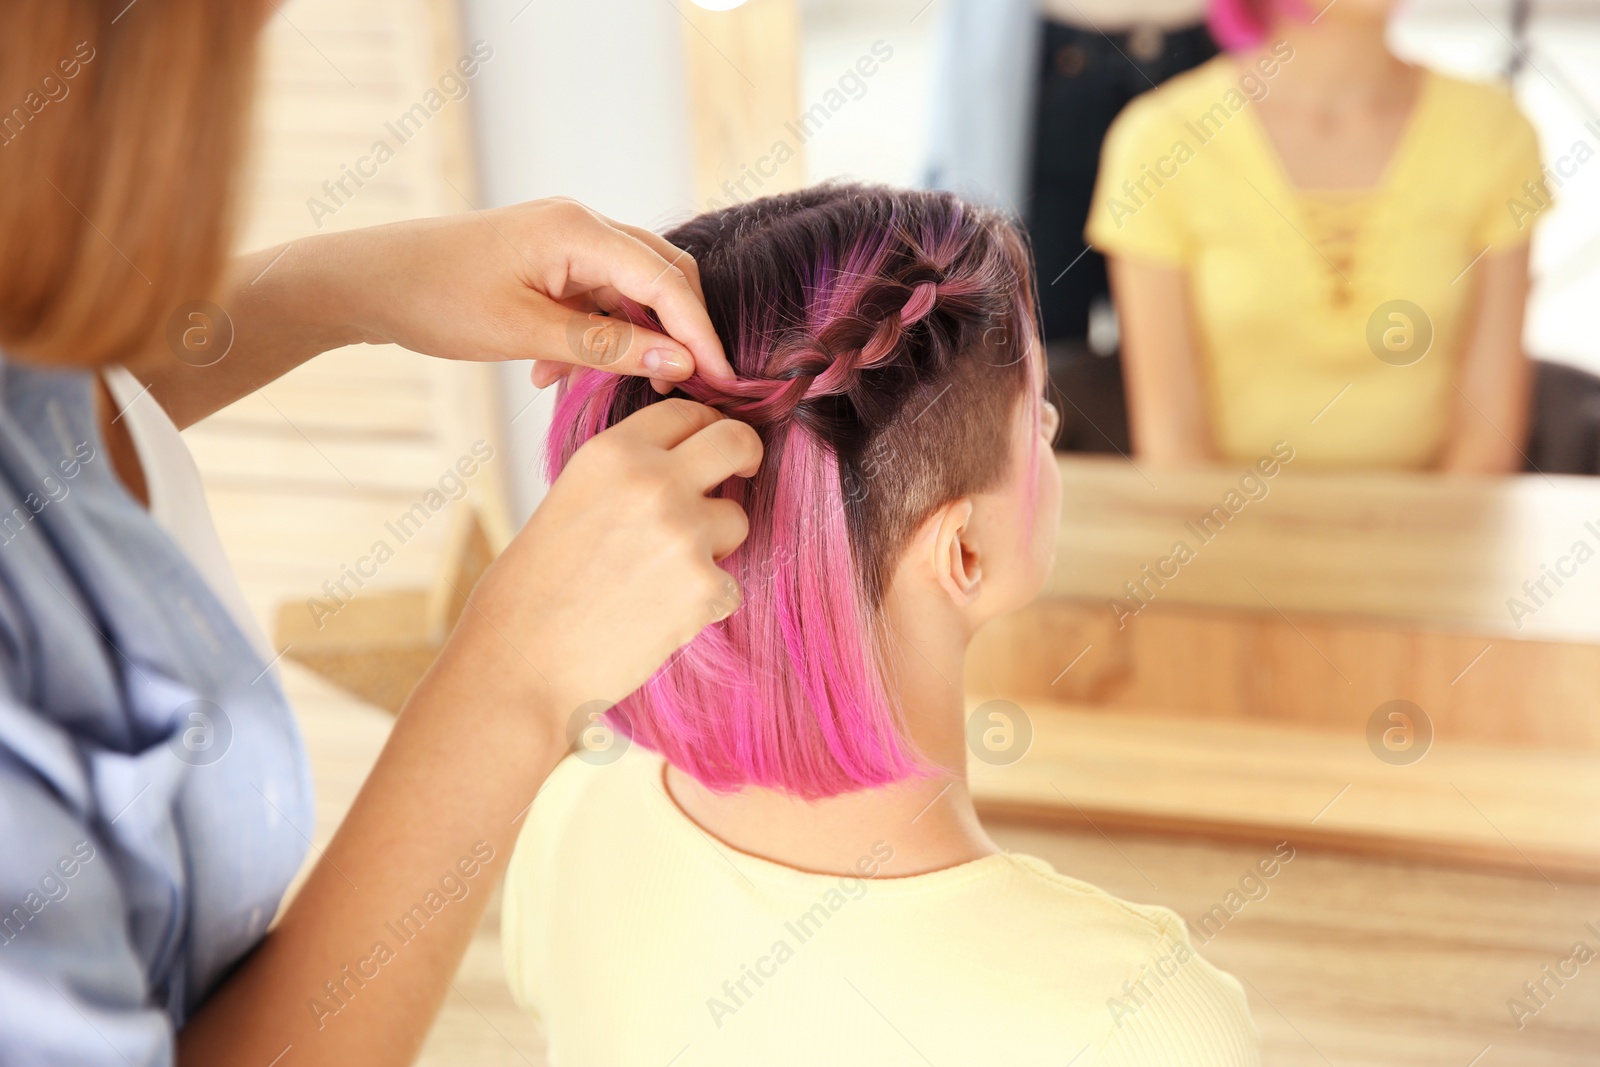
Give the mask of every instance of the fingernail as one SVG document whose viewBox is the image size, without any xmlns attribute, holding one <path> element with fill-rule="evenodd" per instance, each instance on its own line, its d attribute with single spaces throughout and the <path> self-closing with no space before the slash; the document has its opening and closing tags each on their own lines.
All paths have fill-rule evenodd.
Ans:
<svg viewBox="0 0 1600 1067">
<path fill-rule="evenodd" d="M 652 374 L 661 373 L 675 374 L 685 378 L 693 368 L 685 356 L 673 350 L 656 348 L 645 352 L 642 361 L 643 368 Z"/>
</svg>

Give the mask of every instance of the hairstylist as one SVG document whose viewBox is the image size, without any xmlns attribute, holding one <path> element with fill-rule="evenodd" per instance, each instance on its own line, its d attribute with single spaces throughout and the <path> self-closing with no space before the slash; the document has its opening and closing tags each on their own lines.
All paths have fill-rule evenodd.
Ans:
<svg viewBox="0 0 1600 1067">
<path fill-rule="evenodd" d="M 275 677 L 226 606 L 231 577 L 202 569 L 219 551 L 204 506 L 172 512 L 176 500 L 198 501 L 198 481 L 170 422 L 154 427 L 162 448 L 129 434 L 101 374 L 120 362 L 183 427 L 332 346 L 385 340 L 445 358 L 568 360 L 569 309 L 629 297 L 655 310 L 671 337 L 638 330 L 618 366 L 662 380 L 730 372 L 701 302 L 694 262 L 662 240 L 560 201 L 309 239 L 230 263 L 224 258 L 258 32 L 269 4 L 204 0 L 10 0 L 0 14 L 0 348 L 0 1032 L 0 1063 L 395 1065 L 412 1061 L 509 855 L 523 811 L 565 748 L 565 718 L 586 700 L 623 697 L 702 627 L 737 606 L 739 589 L 717 565 L 747 531 L 738 506 L 702 494 L 731 475 L 754 473 L 761 451 L 753 430 L 683 400 L 654 405 L 589 443 L 475 590 L 458 628 L 404 710 L 349 815 L 279 924 L 266 929 L 304 853 L 312 817 L 305 752 Z M 171 357 L 162 333 L 175 308 L 202 297 L 223 303 L 237 327 L 232 351 L 216 366 L 196 370 Z M 175 742 L 195 706 L 222 710 L 233 736 L 223 759 L 195 767 Z M 424 900 L 430 913 L 424 931 L 402 943 L 385 930 Z M 309 1009 L 317 997 L 342 1006 L 334 1017 Z"/>
<path fill-rule="evenodd" d="M 1528 418 L 1529 365 L 1520 347 L 1532 226 L 1511 208 L 1544 183 L 1535 133 L 1505 89 L 1455 79 L 1400 60 L 1385 46 L 1390 0 L 1211 0 L 1211 23 L 1231 52 L 1136 99 L 1118 119 L 1107 140 L 1087 237 L 1107 254 L 1121 322 L 1133 441 L 1140 456 L 1159 462 L 1252 462 L 1286 440 L 1296 449 L 1296 466 L 1423 468 L 1486 474 L 1518 471 Z"/>
</svg>

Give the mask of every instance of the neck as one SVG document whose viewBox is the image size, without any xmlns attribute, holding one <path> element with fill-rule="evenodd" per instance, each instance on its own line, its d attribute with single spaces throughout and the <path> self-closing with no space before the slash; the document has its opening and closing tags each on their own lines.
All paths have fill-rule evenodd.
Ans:
<svg viewBox="0 0 1600 1067">
<path fill-rule="evenodd" d="M 668 767 L 670 793 L 685 813 L 705 830 L 738 849 L 796 868 L 830 874 L 850 874 L 861 859 L 888 845 L 895 858 L 881 865 L 881 876 L 903 876 L 947 868 L 999 851 L 981 829 L 967 786 L 963 662 L 969 635 L 960 619 L 930 606 L 891 602 L 887 615 L 894 690 L 905 716 L 907 733 L 932 768 L 930 775 L 811 803 L 770 789 L 748 788 L 727 796 L 711 793 L 688 775 Z"/>
<path fill-rule="evenodd" d="M 1283 41 L 1293 49 L 1293 60 L 1284 63 L 1272 90 L 1296 101 L 1340 102 L 1365 100 L 1375 96 L 1389 96 L 1410 77 L 1413 70 L 1390 52 L 1386 39 L 1386 20 L 1380 15 L 1364 12 L 1346 12 L 1336 3 L 1325 9 L 1314 24 L 1286 18 L 1275 24 L 1259 52 L 1264 54 Z"/>
</svg>

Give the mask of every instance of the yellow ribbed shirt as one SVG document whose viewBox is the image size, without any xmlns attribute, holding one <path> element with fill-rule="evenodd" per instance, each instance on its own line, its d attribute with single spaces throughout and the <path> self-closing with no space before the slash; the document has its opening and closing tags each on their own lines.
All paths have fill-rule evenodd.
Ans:
<svg viewBox="0 0 1600 1067">
<path fill-rule="evenodd" d="M 1120 114 L 1105 142 L 1086 239 L 1105 254 L 1181 268 L 1186 272 L 1208 410 L 1218 453 L 1244 463 L 1268 453 L 1277 440 L 1294 444 L 1298 464 L 1406 468 L 1434 462 L 1448 433 L 1458 358 L 1471 328 L 1476 289 L 1470 267 L 1482 257 L 1526 242 L 1549 201 L 1534 130 L 1505 91 L 1428 72 L 1402 137 L 1378 185 L 1359 191 L 1307 190 L 1295 187 L 1240 85 L 1240 69 L 1224 55 L 1136 99 Z M 1385 360 L 1373 348 L 1419 343 L 1431 324 L 1431 344 Z"/>
<path fill-rule="evenodd" d="M 1145 1067 L 1240 1067 L 1259 1063 L 1258 1040 L 1240 985 L 1196 955 L 1181 919 L 1167 909 L 1126 903 L 1023 854 L 996 855 L 933 873 L 896 878 L 893 841 L 878 842 L 849 877 L 806 873 L 733 850 L 699 830 L 664 792 L 662 759 L 636 748 L 611 765 L 596 766 L 570 758 L 557 768 L 533 806 L 509 867 L 502 913 L 503 952 L 514 998 L 542 1022 L 552 1067 L 806 1067 L 860 1064 Z"/>
</svg>

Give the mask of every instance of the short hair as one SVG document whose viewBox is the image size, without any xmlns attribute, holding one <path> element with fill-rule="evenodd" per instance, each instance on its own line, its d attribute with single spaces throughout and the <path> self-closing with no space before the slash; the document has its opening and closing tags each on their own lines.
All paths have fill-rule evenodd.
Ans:
<svg viewBox="0 0 1600 1067">
<path fill-rule="evenodd" d="M 708 212 L 665 234 L 696 258 L 710 316 L 738 377 L 731 385 L 693 377 L 682 391 L 756 427 L 767 449 L 754 478 L 732 479 L 717 491 L 746 508 L 750 536 L 722 565 L 742 584 L 742 608 L 702 633 L 609 714 L 615 727 L 719 792 L 754 784 L 814 799 L 887 784 L 931 771 L 904 734 L 902 717 L 885 684 L 886 620 L 882 603 L 896 563 L 916 530 L 940 505 L 1000 485 L 1011 469 L 1014 420 L 1025 396 L 1037 424 L 1043 375 L 1033 351 L 1037 334 L 1030 254 L 1019 228 L 1003 216 L 941 192 L 832 183 Z M 549 472 L 553 480 L 584 440 L 658 399 L 646 380 L 580 369 L 562 387 L 550 436 Z"/>
</svg>

